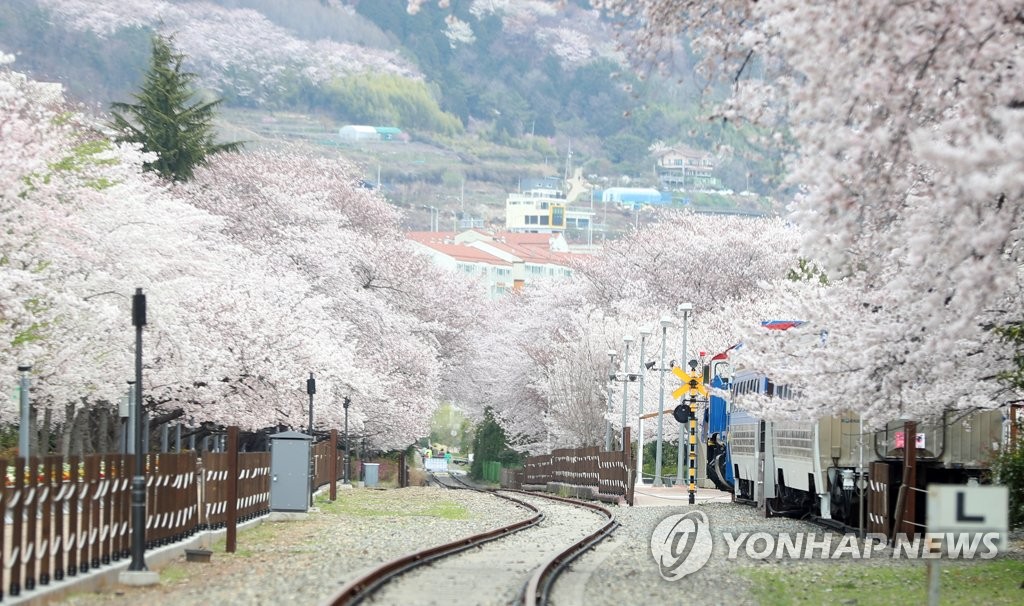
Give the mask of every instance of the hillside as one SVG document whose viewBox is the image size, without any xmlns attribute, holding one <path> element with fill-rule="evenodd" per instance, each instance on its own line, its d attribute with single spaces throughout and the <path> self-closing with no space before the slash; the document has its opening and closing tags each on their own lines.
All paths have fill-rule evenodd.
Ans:
<svg viewBox="0 0 1024 606">
<path fill-rule="evenodd" d="M 600 185 L 630 184 L 656 186 L 649 149 L 656 143 L 681 144 L 721 156 L 715 175 L 721 189 L 748 190 L 771 195 L 780 158 L 749 146 L 733 129 L 700 119 L 703 88 L 693 81 L 685 52 L 678 58 L 676 75 L 637 77 L 617 52 L 613 25 L 583 1 L 558 3 L 533 0 L 453 3 L 449 12 L 428 1 L 415 16 L 406 11 L 406 0 L 351 1 L 293 0 L 285 5 L 275 0 L 9 0 L 0 6 L 0 50 L 18 55 L 15 67 L 38 78 L 63 82 L 71 96 L 104 110 L 111 101 L 130 98 L 146 66 L 151 31 L 168 32 L 209 94 L 225 100 L 221 123 L 225 136 L 259 146 L 301 141 L 317 153 L 347 155 L 365 167 L 367 182 L 381 182 L 390 200 L 409 209 L 412 225 L 426 225 L 429 205 L 489 221 L 498 218 L 505 192 L 515 189 L 523 178 L 563 174 L 571 149 L 571 162 Z M 407 141 L 346 145 L 336 134 L 347 123 L 400 127 Z M 718 196 L 713 203 L 725 207 L 746 201 Z"/>
</svg>

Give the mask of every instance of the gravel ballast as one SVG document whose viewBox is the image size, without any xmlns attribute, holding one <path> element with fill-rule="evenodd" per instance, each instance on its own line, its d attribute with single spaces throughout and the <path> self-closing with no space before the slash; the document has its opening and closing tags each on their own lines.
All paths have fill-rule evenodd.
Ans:
<svg viewBox="0 0 1024 606">
<path fill-rule="evenodd" d="M 359 489 L 339 491 L 337 504 L 323 504 L 304 521 L 265 523 L 238 534 L 238 552 L 226 555 L 222 543 L 215 546 L 211 564 L 187 563 L 183 558 L 161 570 L 161 585 L 147 588 L 119 587 L 115 592 L 75 594 L 63 603 L 79 605 L 106 604 L 189 605 L 193 604 L 236 605 L 320 604 L 348 581 L 385 560 L 531 517 L 532 512 L 484 493 L 427 487 L 383 490 Z M 744 605 L 757 603 L 749 576 L 737 573 L 740 568 L 782 571 L 814 577 L 813 566 L 924 566 L 920 560 L 892 559 L 887 547 L 867 559 L 844 558 L 842 563 L 775 558 L 751 559 L 741 546 L 735 559 L 728 558 L 728 546 L 723 534 L 758 533 L 812 533 L 820 540 L 828 531 L 817 525 L 786 518 L 765 518 L 754 508 L 740 504 L 707 502 L 690 505 L 631 507 L 610 506 L 621 525 L 614 535 L 583 555 L 559 578 L 552 596 L 554 606 L 688 603 Z M 663 579 L 651 551 L 651 536 L 658 524 L 668 516 L 698 510 L 707 517 L 714 546 L 710 559 L 701 569 L 675 582 Z M 484 575 L 472 575 L 480 578 L 480 588 L 457 599 L 445 598 L 445 605 L 502 603 L 506 596 L 493 592 Z M 1010 558 L 1021 559 L 1024 546 L 1019 532 L 1011 536 Z M 839 544 L 841 534 L 831 536 L 833 549 Z M 553 517 L 545 525 L 565 523 Z"/>
</svg>

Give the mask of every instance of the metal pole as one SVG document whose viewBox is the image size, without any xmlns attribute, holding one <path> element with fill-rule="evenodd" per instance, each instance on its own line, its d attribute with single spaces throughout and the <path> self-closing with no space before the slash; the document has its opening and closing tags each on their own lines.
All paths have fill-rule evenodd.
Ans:
<svg viewBox="0 0 1024 606">
<path fill-rule="evenodd" d="M 645 328 L 641 333 L 640 355 L 639 366 L 640 381 L 639 388 L 638 442 L 637 453 L 637 466 L 636 483 L 642 484 L 643 468 L 644 440 L 644 422 L 643 418 L 644 410 L 644 388 L 646 372 L 645 359 L 645 341 L 648 333 Z"/>
<path fill-rule="evenodd" d="M 607 386 L 607 399 L 608 417 L 606 421 L 605 451 L 611 451 L 612 443 L 612 430 L 610 418 L 613 413 L 612 392 L 612 376 L 614 373 L 614 361 L 616 354 L 613 350 L 609 350 L 608 353 L 610 361 L 609 370 L 609 374 Z"/>
<path fill-rule="evenodd" d="M 348 411 L 350 404 L 350 398 L 346 395 L 343 405 L 345 413 L 344 430 L 345 449 L 344 452 L 344 462 L 343 483 L 348 484 L 350 480 L 349 475 L 349 467 L 350 451 L 348 425 Z"/>
<path fill-rule="evenodd" d="M 864 440 L 863 415 L 860 415 L 858 448 L 859 452 L 859 474 L 857 487 L 859 492 L 859 535 L 861 538 L 865 537 L 865 522 L 864 493 L 867 486 L 867 482 L 864 475 L 864 455 L 863 450 Z"/>
<path fill-rule="evenodd" d="M 629 371 L 628 365 L 629 359 L 629 355 L 632 338 L 626 337 L 624 340 L 625 347 L 623 363 L 623 367 L 625 375 L 623 383 L 623 388 L 621 422 L 622 450 L 628 449 L 629 445 L 625 443 L 625 429 L 628 423 L 627 418 L 628 393 Z"/>
<path fill-rule="evenodd" d="M 28 374 L 31 369 L 31 365 L 19 365 L 17 370 L 21 373 L 20 384 L 20 416 L 19 439 L 18 456 L 23 457 L 27 459 L 30 455 L 30 414 L 29 391 L 30 387 Z"/>
<path fill-rule="evenodd" d="M 135 446 L 136 442 L 135 439 L 137 422 L 136 417 L 137 413 L 136 408 L 134 380 L 128 382 L 128 409 L 127 434 L 127 454 L 135 454 L 136 450 Z"/>
<path fill-rule="evenodd" d="M 131 508 L 132 518 L 132 533 L 131 550 L 132 560 L 129 567 L 130 571 L 148 571 L 144 558 L 145 544 L 145 473 L 142 437 L 143 432 L 141 411 L 143 399 L 142 382 L 142 339 L 143 329 L 146 324 L 146 298 L 141 288 L 137 288 L 132 301 L 132 320 L 136 330 L 135 357 L 135 396 L 136 406 L 134 440 L 134 475 L 132 483 Z"/>
<path fill-rule="evenodd" d="M 666 362 L 665 357 L 667 330 L 667 323 L 662 321 L 661 364 L 659 369 L 660 375 L 659 405 L 658 414 L 655 469 L 654 487 L 663 487 L 662 474 L 663 432 L 664 401 L 665 395 L 665 372 Z"/>
<path fill-rule="evenodd" d="M 315 474 L 312 445 L 313 429 L 314 416 L 313 418 L 313 397 L 316 391 L 314 374 L 311 371 L 306 383 L 307 393 L 309 397 L 309 421 L 308 434 L 311 438 L 309 451 L 310 457 L 308 469 L 309 479 L 309 503 L 311 507 L 314 505 L 315 483 L 314 472 Z"/>
<path fill-rule="evenodd" d="M 314 374 L 310 371 L 310 376 L 306 383 L 307 385 L 307 393 L 309 396 L 309 405 L 308 428 L 308 433 L 312 438 L 313 434 L 313 424 L 314 420 L 313 411 L 313 396 L 315 393 L 315 383 Z"/>
<path fill-rule="evenodd" d="M 928 606 L 940 606 L 940 601 L 941 566 L 939 560 L 934 560 L 930 559 L 927 561 L 928 581 Z"/>
<path fill-rule="evenodd" d="M 175 431 L 175 453 L 181 453 L 181 433 L 182 427 L 181 423 L 177 423 Z"/>
<path fill-rule="evenodd" d="M 684 456 L 684 437 L 686 434 L 686 428 L 683 423 L 678 423 L 678 431 L 679 435 L 677 459 L 677 473 L 676 480 L 678 486 L 683 482 Z M 687 347 L 688 316 L 689 314 L 688 310 L 683 309 L 683 320 L 681 349 L 680 366 L 685 371 L 689 370 Z"/>
</svg>

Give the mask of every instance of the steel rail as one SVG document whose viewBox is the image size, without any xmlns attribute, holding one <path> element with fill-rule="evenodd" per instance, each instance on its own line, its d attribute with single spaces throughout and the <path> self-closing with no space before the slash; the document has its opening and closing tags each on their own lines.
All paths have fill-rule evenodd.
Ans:
<svg viewBox="0 0 1024 606">
<path fill-rule="evenodd" d="M 433 561 L 503 537 L 535 525 L 542 521 L 545 516 L 536 507 L 518 499 L 489 491 L 497 497 L 516 503 L 536 513 L 532 517 L 486 532 L 467 537 L 448 543 L 413 552 L 382 564 L 347 583 L 324 603 L 333 606 L 346 606 L 358 604 L 391 579 L 400 575 L 407 571 Z"/>
<path fill-rule="evenodd" d="M 567 565 L 598 543 L 609 536 L 619 525 L 613 513 L 605 507 L 591 503 L 555 496 L 515 490 L 502 489 L 503 491 L 518 492 L 551 500 L 560 501 L 576 506 L 588 508 L 603 514 L 608 520 L 601 528 L 550 558 L 546 563 L 537 568 L 524 587 L 521 603 L 528 606 L 547 605 L 551 587 L 558 576 Z"/>
<path fill-rule="evenodd" d="M 517 597 L 518 602 L 528 606 L 547 605 L 551 588 L 560 573 L 573 561 L 592 547 L 609 536 L 619 525 L 612 512 L 605 507 L 595 504 L 546 494 L 512 489 L 500 489 L 504 492 L 513 492 L 561 502 L 594 510 L 602 514 L 608 519 L 607 523 L 596 531 L 553 556 L 533 573 Z M 457 476 L 451 476 L 452 479 L 470 489 L 476 489 Z"/>
</svg>

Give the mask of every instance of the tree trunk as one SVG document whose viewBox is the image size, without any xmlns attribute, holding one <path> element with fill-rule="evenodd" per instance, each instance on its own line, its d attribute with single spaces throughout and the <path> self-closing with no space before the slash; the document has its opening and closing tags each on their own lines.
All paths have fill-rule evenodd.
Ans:
<svg viewBox="0 0 1024 606">
<path fill-rule="evenodd" d="M 42 424 L 38 428 L 38 439 L 40 456 L 49 455 L 51 452 L 52 426 L 52 408 L 48 406 L 45 410 Z"/>
<path fill-rule="evenodd" d="M 99 417 L 98 422 L 99 427 L 98 436 L 98 440 L 96 446 L 98 453 L 109 453 L 111 440 L 110 431 L 110 411 L 107 405 L 102 407 L 98 407 L 97 412 Z"/>
<path fill-rule="evenodd" d="M 89 424 L 89 410 L 82 408 L 77 410 L 71 425 L 72 425 L 70 440 L 70 453 L 84 456 L 85 452 L 85 440 Z"/>
<path fill-rule="evenodd" d="M 75 413 L 75 405 L 73 403 L 65 405 L 65 419 L 61 431 L 59 439 L 59 453 L 65 458 L 69 456 L 71 451 L 72 432 L 74 427 Z"/>
</svg>

